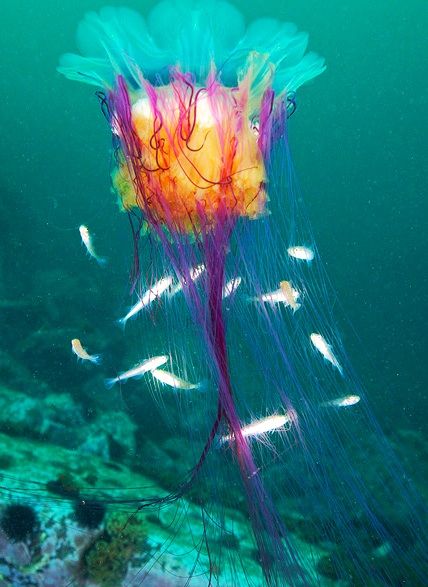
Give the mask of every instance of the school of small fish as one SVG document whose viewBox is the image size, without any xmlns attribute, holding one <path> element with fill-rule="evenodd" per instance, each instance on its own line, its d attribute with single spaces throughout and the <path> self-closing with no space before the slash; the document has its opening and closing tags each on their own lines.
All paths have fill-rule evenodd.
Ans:
<svg viewBox="0 0 428 587">
<path fill-rule="evenodd" d="M 105 379 L 105 385 L 109 390 L 116 384 L 124 384 L 130 379 L 138 379 L 148 374 L 161 384 L 179 390 L 194 390 L 202 388 L 202 382 L 192 383 L 171 372 L 160 368 L 171 359 L 167 354 L 147 358 L 131 368 L 113 377 Z M 171 299 L 181 291 L 186 280 L 174 284 L 173 276 L 166 275 L 154 283 L 140 296 L 138 300 L 117 323 L 124 328 L 127 322 L 164 295 Z M 297 413 L 292 409 L 282 413 L 276 413 L 261 419 L 254 420 L 248 424 L 242 426 L 241 431 L 243 437 L 259 437 L 275 431 L 287 431 L 297 420 Z M 302 305 L 298 300 L 302 295 L 289 280 L 281 280 L 277 289 L 248 298 L 250 301 L 272 305 L 281 304 L 291 309 L 294 314 Z M 331 345 L 320 333 L 312 332 L 309 336 L 310 341 L 320 355 L 343 375 L 343 369 L 336 356 Z M 98 255 L 95 251 L 92 238 L 86 225 L 80 225 L 79 230 L 82 242 L 89 256 L 103 266 L 107 259 Z M 88 353 L 78 338 L 71 340 L 72 352 L 81 360 L 96 364 L 101 363 L 101 355 Z M 309 263 L 316 257 L 314 251 L 308 247 L 295 245 L 287 249 L 288 255 L 298 261 Z M 321 408 L 342 408 L 357 404 L 361 398 L 357 395 L 349 395 L 320 403 Z M 235 276 L 224 284 L 222 294 L 223 300 L 234 294 L 242 282 L 241 276 Z M 196 282 L 206 270 L 202 263 L 189 269 L 190 280 Z M 217 442 L 220 446 L 234 441 L 234 435 L 222 435 Z"/>
</svg>

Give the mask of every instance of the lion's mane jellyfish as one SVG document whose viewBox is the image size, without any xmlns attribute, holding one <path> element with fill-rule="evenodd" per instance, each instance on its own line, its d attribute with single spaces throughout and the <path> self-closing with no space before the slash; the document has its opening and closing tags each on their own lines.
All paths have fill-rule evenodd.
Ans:
<svg viewBox="0 0 428 587">
<path fill-rule="evenodd" d="M 287 139 L 288 125 L 296 107 L 296 90 L 324 71 L 324 59 L 306 50 L 308 38 L 292 24 L 264 18 L 247 25 L 233 5 L 223 2 L 160 2 L 145 20 L 132 10 L 107 8 L 87 15 L 78 28 L 79 55 L 63 55 L 59 71 L 69 78 L 95 85 L 113 136 L 114 162 L 112 184 L 131 223 L 135 248 L 131 290 L 135 295 L 154 280 L 173 275 L 181 300 L 170 291 L 164 295 L 165 343 L 171 358 L 171 367 L 191 381 L 205 381 L 204 385 L 175 384 L 176 404 L 159 403 L 163 412 L 159 425 L 176 431 L 193 463 L 185 476 L 174 480 L 175 488 L 163 495 L 137 497 L 135 509 L 166 507 L 190 495 L 201 506 L 202 541 L 196 544 L 197 563 L 183 584 L 315 585 L 337 580 L 346 585 L 423 585 L 425 513 L 370 411 L 363 390 L 349 363 L 332 316 L 330 290 L 298 192 Z M 212 544 L 230 543 L 234 522 L 224 513 L 236 508 L 252 526 L 253 563 L 259 565 L 259 580 L 254 579 L 239 548 L 213 548 Z M 184 381 L 157 371 L 159 382 Z M 154 355 L 147 336 L 141 348 Z M 150 277 L 146 266 L 148 246 L 150 250 Z M 191 531 L 183 524 L 174 533 Z"/>
</svg>

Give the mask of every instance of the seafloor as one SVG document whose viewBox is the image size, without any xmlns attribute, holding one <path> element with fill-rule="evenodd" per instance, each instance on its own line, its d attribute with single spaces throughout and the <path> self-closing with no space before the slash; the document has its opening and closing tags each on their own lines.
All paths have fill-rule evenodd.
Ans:
<svg viewBox="0 0 428 587">
<path fill-rule="evenodd" d="M 205 550 L 197 548 L 201 543 L 203 523 L 198 499 L 184 500 L 161 509 L 131 515 L 135 506 L 103 505 L 98 500 L 110 496 L 126 496 L 140 488 L 144 495 L 160 495 L 189 468 L 185 458 L 180 458 L 180 438 L 173 438 L 154 443 L 148 438 L 140 445 L 138 463 L 133 462 L 136 446 L 136 424 L 123 412 L 108 410 L 88 422 L 83 418 L 84 408 L 67 393 L 49 394 L 45 385 L 40 396 L 35 399 L 35 381 L 17 361 L 2 354 L 2 377 L 17 387 L 0 387 L 0 461 L 2 501 L 0 540 L 0 586 L 36 585 L 42 587 L 59 587 L 67 585 L 117 587 L 121 585 L 185 586 L 189 575 L 194 575 L 190 585 L 207 586 L 208 559 Z M 217 547 L 223 551 L 224 568 L 213 568 L 213 583 L 226 586 L 263 585 L 253 543 L 246 524 L 244 510 L 239 507 L 224 512 L 228 528 Z M 331 585 L 350 585 L 356 584 L 334 576 L 334 568 L 329 561 L 340 546 L 318 542 L 315 524 L 293 510 L 293 501 L 289 500 L 284 515 L 300 551 L 306 557 L 308 577 L 313 576 L 314 584 Z M 396 447 L 417 480 L 423 481 L 426 472 L 428 447 L 416 433 L 399 430 L 395 438 Z M 379 565 L 387 564 L 388 549 L 372 549 L 370 554 Z M 367 477 L 376 489 L 379 483 L 375 462 L 367 463 Z M 243 568 L 227 568 L 228 550 L 234 559 L 238 553 Z M 399 524 L 399 504 L 391 504 L 391 523 Z M 153 458 L 163 466 L 153 468 Z M 29 527 L 24 525 L 31 509 Z"/>
<path fill-rule="evenodd" d="M 69 436 L 64 416 L 76 412 L 76 406 L 67 395 L 51 397 L 38 402 L 25 394 L 2 388 L 0 392 L 1 414 L 0 455 L 1 453 L 3 521 L 8 510 L 18 505 L 33 509 L 35 523 L 22 540 L 13 535 L 22 525 L 23 512 L 17 510 L 15 528 L 8 536 L 5 530 L 0 530 L 0 585 L 33 585 L 48 587 L 59 587 L 71 584 L 93 586 L 145 585 L 154 586 L 185 586 L 189 575 L 194 574 L 191 584 L 197 587 L 207 585 L 208 557 L 203 551 L 197 556 L 203 528 L 201 509 L 196 503 L 184 500 L 159 510 L 131 515 L 137 506 L 110 505 L 105 508 L 98 500 L 108 496 L 129 495 L 129 488 L 141 488 L 145 496 L 165 493 L 165 483 L 146 476 L 116 461 L 92 453 L 95 447 L 107 449 L 110 434 L 118 434 L 117 441 L 132 453 L 134 449 L 132 435 L 133 425 L 111 413 L 85 428 L 78 424 L 83 446 L 77 451 L 61 446 L 61 440 Z M 228 570 L 214 569 L 214 575 L 221 585 L 262 585 L 254 547 L 243 512 L 235 509 L 224 512 L 230 528 L 217 547 L 239 555 L 245 569 L 245 575 L 235 570 L 232 579 Z M 165 446 L 155 447 L 148 442 L 145 449 L 152 459 L 154 449 L 164 465 L 158 476 L 174 478 L 181 472 L 177 461 L 171 457 L 171 448 L 181 440 L 176 439 Z M 327 551 L 299 539 L 300 551 L 307 552 L 308 572 Z M 16 432 L 34 435 L 47 432 L 58 440 L 54 443 L 24 437 Z M 175 535 L 177 523 L 183 530 Z"/>
</svg>

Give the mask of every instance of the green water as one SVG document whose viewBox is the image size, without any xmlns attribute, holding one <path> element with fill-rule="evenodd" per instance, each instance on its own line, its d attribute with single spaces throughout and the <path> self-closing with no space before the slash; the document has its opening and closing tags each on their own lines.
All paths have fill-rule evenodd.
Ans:
<svg viewBox="0 0 428 587">
<path fill-rule="evenodd" d="M 355 364 L 360 367 L 380 418 L 405 419 L 412 427 L 424 427 L 426 400 L 426 371 L 424 367 L 426 348 L 426 249 L 425 242 L 427 207 L 424 197 L 425 186 L 427 93 L 424 60 L 428 43 L 425 33 L 427 22 L 425 1 L 395 2 L 317 2 L 307 0 L 303 2 L 254 2 L 240 7 L 248 17 L 271 15 L 289 20 L 310 33 L 310 47 L 326 57 L 328 70 L 299 94 L 299 113 L 294 117 L 291 134 L 295 162 L 319 246 L 326 261 L 341 304 L 363 343 L 352 356 Z M 5 253 L 2 259 L 2 294 L 19 300 L 31 291 L 38 272 L 49 267 L 65 274 L 82 271 L 83 261 L 65 254 L 80 245 L 71 229 L 89 218 L 101 240 L 107 231 L 118 247 L 121 243 L 115 205 L 109 191 L 108 130 L 100 116 L 91 88 L 69 83 L 54 71 L 60 54 L 73 48 L 76 25 L 85 11 L 103 6 L 103 2 L 78 1 L 61 6 L 45 0 L 39 5 L 22 0 L 3 7 L 1 44 L 2 138 L 2 240 Z M 21 332 L 3 332 L 7 344 L 14 344 Z M 131 1 L 126 4 L 144 12 L 152 3 Z M 126 250 L 119 252 L 126 264 Z"/>
<path fill-rule="evenodd" d="M 328 70 L 299 92 L 297 112 L 290 122 L 290 140 L 295 166 L 319 248 L 335 289 L 338 325 L 353 364 L 360 375 L 375 412 L 386 432 L 393 436 L 398 428 L 416 432 L 422 444 L 428 438 L 427 411 L 426 329 L 428 276 L 426 242 L 428 207 L 426 200 L 427 107 L 426 68 L 428 14 L 424 0 L 366 2 L 303 0 L 299 2 L 263 2 L 237 3 L 248 19 L 267 15 L 294 22 L 310 35 L 309 47 L 325 57 Z M 102 379 L 76 367 L 69 346 L 70 339 L 83 333 L 91 345 L 98 344 L 112 370 L 120 369 L 124 350 L 120 333 L 113 333 L 111 340 L 100 341 L 100 332 L 111 332 L 111 321 L 120 316 L 127 305 L 127 283 L 132 250 L 126 217 L 118 215 L 115 196 L 110 192 L 109 129 L 100 113 L 93 88 L 70 82 L 55 72 L 59 55 L 75 48 L 74 37 L 77 24 L 86 11 L 99 9 L 105 2 L 78 0 L 61 5 L 51 0 L 38 3 L 18 0 L 2 7 L 0 46 L 1 135 L 0 274 L 2 372 L 10 380 L 12 372 L 16 389 L 26 393 L 42 382 L 57 393 L 68 392 L 77 400 L 86 394 L 88 416 L 104 402 L 114 409 L 113 399 L 96 397 L 95 388 Z M 86 222 L 97 236 L 97 248 L 110 259 L 109 272 L 92 267 L 82 251 L 77 227 Z M 111 0 L 109 5 L 124 5 L 145 12 L 155 3 Z M 412 469 L 423 451 L 409 455 Z M 150 431 L 155 441 L 159 433 L 154 421 Z"/>
</svg>

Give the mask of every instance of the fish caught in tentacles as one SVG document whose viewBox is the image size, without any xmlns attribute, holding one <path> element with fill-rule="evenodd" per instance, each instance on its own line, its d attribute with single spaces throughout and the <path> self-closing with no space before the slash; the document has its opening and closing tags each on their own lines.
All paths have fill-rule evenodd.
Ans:
<svg viewBox="0 0 428 587">
<path fill-rule="evenodd" d="M 300 292 L 293 288 L 290 282 L 286 281 L 280 281 L 280 288 L 269 292 L 263 293 L 251 298 L 252 301 L 273 304 L 283 304 L 290 307 L 294 310 L 297 310 L 301 304 L 297 304 L 297 300 L 300 296 Z"/>
<path fill-rule="evenodd" d="M 181 378 L 170 372 L 160 369 L 155 369 L 150 372 L 152 376 L 163 384 L 178 389 L 187 390 L 196 389 L 200 388 L 202 384 L 200 383 L 195 384 L 187 381 Z"/>
<path fill-rule="evenodd" d="M 223 299 L 224 299 L 232 295 L 237 289 L 240 285 L 243 279 L 239 276 L 235 276 L 237 277 L 231 279 L 225 284 L 223 288 L 222 295 Z"/>
<path fill-rule="evenodd" d="M 154 370 L 167 362 L 170 358 L 166 355 L 162 355 L 149 358 L 140 363 L 131 369 L 120 374 L 117 377 L 105 379 L 105 386 L 109 388 L 113 387 L 117 383 L 125 383 L 128 379 L 135 378 L 140 378 L 146 373 Z"/>
<path fill-rule="evenodd" d="M 190 278 L 194 283 L 199 279 L 206 269 L 204 264 L 200 264 L 191 268 L 189 272 Z M 173 297 L 183 289 L 183 284 L 180 282 L 174 286 L 168 293 L 169 297 Z"/>
<path fill-rule="evenodd" d="M 320 352 L 322 356 L 336 368 L 337 368 L 341 375 L 343 376 L 343 369 L 333 352 L 331 344 L 328 344 L 322 335 L 318 333 L 313 333 L 310 335 L 310 339 L 314 347 Z"/>
<path fill-rule="evenodd" d="M 280 289 L 284 295 L 285 300 L 287 304 L 294 312 L 300 308 L 301 304 L 296 302 L 298 295 L 295 295 L 299 292 L 292 287 L 291 281 L 284 280 L 280 282 Z"/>
<path fill-rule="evenodd" d="M 133 317 L 145 308 L 149 306 L 165 292 L 171 286 L 173 279 L 171 276 L 166 276 L 158 281 L 142 295 L 142 296 L 130 309 L 124 317 L 117 320 L 117 323 L 124 328 L 128 320 Z"/>
<path fill-rule="evenodd" d="M 314 251 L 310 248 L 305 246 L 292 246 L 287 249 L 288 255 L 296 259 L 308 262 L 312 261 L 314 259 L 315 255 Z"/>
<path fill-rule="evenodd" d="M 357 395 L 349 395 L 347 396 L 341 397 L 331 400 L 323 402 L 319 405 L 322 407 L 331 407 L 335 408 L 346 407 L 352 406 L 360 402 L 361 397 Z"/>
<path fill-rule="evenodd" d="M 258 436 L 275 431 L 285 431 L 289 430 L 292 424 L 297 421 L 297 413 L 291 409 L 283 414 L 274 414 L 261 419 L 257 419 L 241 428 L 241 433 L 243 437 L 249 437 Z M 219 443 L 223 444 L 234 440 L 234 435 L 227 434 L 219 439 Z"/>
</svg>

